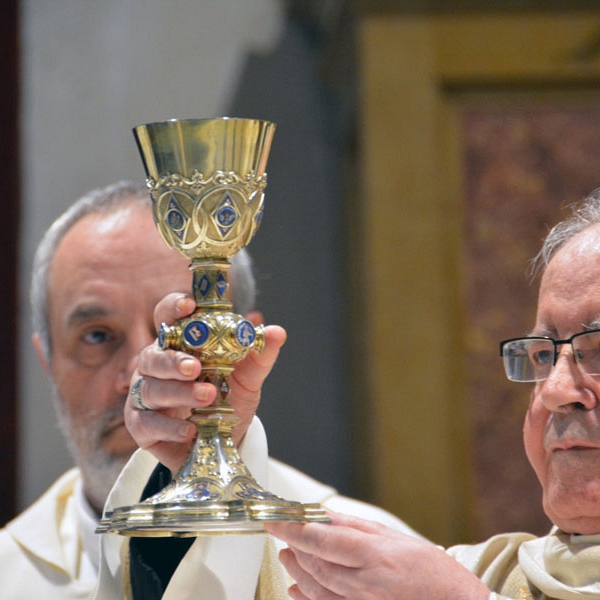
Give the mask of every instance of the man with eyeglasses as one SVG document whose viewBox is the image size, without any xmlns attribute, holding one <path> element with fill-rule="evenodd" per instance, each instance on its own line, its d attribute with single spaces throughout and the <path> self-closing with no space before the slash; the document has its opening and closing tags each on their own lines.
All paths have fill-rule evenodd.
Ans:
<svg viewBox="0 0 600 600">
<path fill-rule="evenodd" d="M 332 525 L 268 523 L 267 530 L 290 545 L 279 556 L 296 583 L 289 592 L 295 600 L 319 599 L 488 600 L 561 600 L 600 599 L 600 188 L 575 208 L 571 216 L 551 230 L 535 262 L 541 276 L 536 321 L 530 335 L 501 342 L 501 353 L 508 379 L 533 385 L 523 430 L 526 454 L 543 488 L 543 508 L 554 525 L 548 535 L 540 538 L 524 533 L 500 534 L 480 544 L 455 546 L 446 550 L 408 537 L 377 524 L 339 514 L 332 514 Z"/>
</svg>

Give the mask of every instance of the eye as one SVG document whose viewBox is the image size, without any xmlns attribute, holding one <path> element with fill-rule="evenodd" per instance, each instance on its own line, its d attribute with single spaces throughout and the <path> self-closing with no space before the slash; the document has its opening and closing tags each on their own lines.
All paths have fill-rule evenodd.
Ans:
<svg viewBox="0 0 600 600">
<path fill-rule="evenodd" d="M 575 346 L 574 351 L 575 358 L 579 363 L 583 365 L 585 371 L 591 375 L 596 375 L 600 374 L 600 336 L 598 332 L 591 332 L 575 338 L 573 342 Z"/>
<path fill-rule="evenodd" d="M 95 345 L 106 343 L 111 339 L 110 334 L 105 330 L 97 329 L 86 332 L 83 336 L 83 341 L 88 344 Z"/>
<path fill-rule="evenodd" d="M 77 339 L 78 341 L 73 349 L 74 357 L 82 366 L 91 367 L 98 367 L 106 363 L 114 354 L 119 348 L 121 336 L 115 330 L 104 327 L 93 327 L 81 332 Z"/>
<path fill-rule="evenodd" d="M 531 359 L 535 364 L 540 365 L 550 364 L 553 362 L 554 354 L 552 350 L 547 349 L 543 349 L 532 352 Z"/>
</svg>

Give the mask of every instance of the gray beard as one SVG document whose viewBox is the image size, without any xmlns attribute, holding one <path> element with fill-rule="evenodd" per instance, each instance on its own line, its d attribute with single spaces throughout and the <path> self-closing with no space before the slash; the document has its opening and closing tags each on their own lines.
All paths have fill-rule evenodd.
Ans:
<svg viewBox="0 0 600 600">
<path fill-rule="evenodd" d="M 90 410 L 85 421 L 86 425 L 75 427 L 71 416 L 54 384 L 52 382 L 52 394 L 59 425 L 70 453 L 76 465 L 82 471 L 84 494 L 92 509 L 100 516 L 109 493 L 122 469 L 131 457 L 111 454 L 104 451 L 101 444 L 102 434 L 110 425 L 123 417 L 123 406 L 100 413 L 94 410 Z"/>
</svg>

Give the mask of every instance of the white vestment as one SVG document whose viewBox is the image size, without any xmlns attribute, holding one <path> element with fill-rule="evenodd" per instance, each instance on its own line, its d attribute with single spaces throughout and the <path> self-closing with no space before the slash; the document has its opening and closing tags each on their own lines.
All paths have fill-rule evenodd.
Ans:
<svg viewBox="0 0 600 600">
<path fill-rule="evenodd" d="M 480 578 L 493 591 L 489 600 L 598 600 L 600 596 L 600 535 L 571 535 L 554 528 L 547 536 L 538 538 L 530 534 L 522 533 L 501 534 L 493 537 L 481 544 L 456 546 L 448 549 L 448 553 Z"/>
<path fill-rule="evenodd" d="M 79 469 L 71 469 L 57 480 L 34 504 L 0 530 L 0 564 L 5 573 L 0 596 L 3 600 L 22 600 L 26 598 L 42 598 L 46 600 L 76 600 L 94 597 L 100 600 L 114 600 L 125 597 L 122 578 L 121 550 L 126 538 L 115 535 L 94 536 L 97 520 L 83 498 Z M 163 598 L 227 600 L 253 599 L 263 557 L 265 535 L 230 536 L 197 538 L 175 572 Z M 267 458 L 266 438 L 259 420 L 255 419 L 248 431 L 240 452 L 245 463 L 259 482 L 270 491 L 286 499 L 304 502 L 319 502 L 334 510 L 382 522 L 397 529 L 413 532 L 399 520 L 381 509 L 338 495 L 335 490 L 280 462 Z M 157 462 L 148 452 L 137 451 L 119 478 L 109 497 L 107 508 L 136 503 Z M 271 569 L 281 569 L 280 576 L 284 577 L 282 568 L 276 560 Z M 99 566 L 101 574 L 101 584 L 96 591 Z"/>
</svg>

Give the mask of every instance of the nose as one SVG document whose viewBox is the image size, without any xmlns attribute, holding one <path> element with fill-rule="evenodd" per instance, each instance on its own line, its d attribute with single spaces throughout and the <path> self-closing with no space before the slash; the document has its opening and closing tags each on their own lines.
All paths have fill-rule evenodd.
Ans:
<svg viewBox="0 0 600 600">
<path fill-rule="evenodd" d="M 542 382 L 539 394 L 544 405 L 551 412 L 565 413 L 575 409 L 585 409 L 589 410 L 595 407 L 598 403 L 594 381 L 592 377 L 581 372 L 574 359 L 572 349 L 568 346 L 563 346 L 559 351 L 556 362 L 546 380 Z"/>
<path fill-rule="evenodd" d="M 137 358 L 141 350 L 154 342 L 156 335 L 153 326 L 149 327 L 144 324 L 130 330 L 127 341 L 122 347 L 121 366 L 117 379 L 117 389 L 119 393 L 124 395 L 128 393 L 129 389 L 130 381 L 137 364 Z"/>
</svg>

